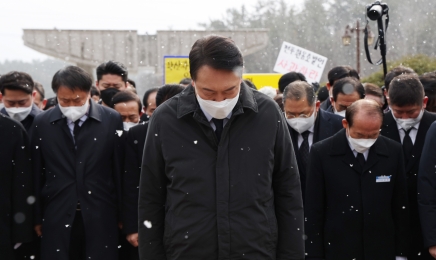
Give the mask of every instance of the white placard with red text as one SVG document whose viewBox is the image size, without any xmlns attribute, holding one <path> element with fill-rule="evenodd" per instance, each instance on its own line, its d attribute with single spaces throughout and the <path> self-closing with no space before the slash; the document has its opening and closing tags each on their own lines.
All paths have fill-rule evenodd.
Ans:
<svg viewBox="0 0 436 260">
<path fill-rule="evenodd" d="M 278 73 L 299 72 L 303 74 L 306 78 L 308 82 L 319 82 L 321 78 L 324 69 L 327 62 L 327 58 L 318 54 L 287 42 L 283 42 L 281 49 L 274 67 L 274 71 Z"/>
</svg>

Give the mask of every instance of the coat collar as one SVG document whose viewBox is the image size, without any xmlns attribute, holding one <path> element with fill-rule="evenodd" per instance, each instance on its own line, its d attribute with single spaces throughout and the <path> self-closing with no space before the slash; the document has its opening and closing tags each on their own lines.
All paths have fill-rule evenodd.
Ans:
<svg viewBox="0 0 436 260">
<path fill-rule="evenodd" d="M 100 109 L 99 105 L 95 103 L 96 102 L 91 99 L 89 100 L 90 104 L 88 114 L 88 118 L 92 118 L 100 122 L 102 121 L 102 118 Z M 65 117 L 62 113 L 59 107 L 59 104 L 57 104 L 52 110 L 52 112 L 49 118 L 50 123 L 63 119 Z"/>
<path fill-rule="evenodd" d="M 187 115 L 195 112 L 200 109 L 197 101 L 194 87 L 190 84 L 185 90 L 181 92 L 178 100 L 177 109 L 177 118 L 181 118 Z M 234 110 L 233 111 L 237 111 L 241 107 L 250 109 L 257 113 L 258 111 L 258 106 L 254 96 L 253 90 L 248 87 L 245 83 L 241 83 L 241 87 L 239 101 Z M 233 113 L 234 116 L 240 113 Z"/>
<path fill-rule="evenodd" d="M 389 157 L 388 149 L 384 141 L 383 142 L 383 137 L 379 136 L 377 140 L 371 148 L 370 148 L 367 160 L 363 169 L 357 162 L 356 158 L 349 145 L 346 135 L 346 130 L 342 129 L 336 134 L 332 137 L 333 139 L 332 145 L 329 154 L 332 155 L 342 155 L 343 157 L 342 161 L 358 173 L 360 174 L 376 164 L 377 164 L 381 157 Z"/>
</svg>

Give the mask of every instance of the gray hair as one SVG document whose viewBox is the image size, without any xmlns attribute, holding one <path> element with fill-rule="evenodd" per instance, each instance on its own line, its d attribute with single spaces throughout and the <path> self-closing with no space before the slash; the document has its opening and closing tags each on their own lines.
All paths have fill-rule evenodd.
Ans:
<svg viewBox="0 0 436 260">
<path fill-rule="evenodd" d="M 316 101 L 316 96 L 314 90 L 314 88 L 308 83 L 304 81 L 295 81 L 291 83 L 284 89 L 283 96 L 283 103 L 285 103 L 287 99 L 288 100 L 298 100 L 306 98 L 309 106 L 313 105 Z"/>
</svg>

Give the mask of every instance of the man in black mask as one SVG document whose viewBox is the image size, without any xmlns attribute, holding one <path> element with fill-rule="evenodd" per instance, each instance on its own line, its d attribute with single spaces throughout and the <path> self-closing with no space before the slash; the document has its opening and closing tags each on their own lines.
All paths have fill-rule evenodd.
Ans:
<svg viewBox="0 0 436 260">
<path fill-rule="evenodd" d="M 126 67 L 121 63 L 114 61 L 108 61 L 98 66 L 96 70 L 97 77 L 96 86 L 100 91 L 101 95 L 101 99 L 100 104 L 110 107 L 111 103 L 112 97 L 119 92 L 127 89 L 128 72 Z"/>
</svg>

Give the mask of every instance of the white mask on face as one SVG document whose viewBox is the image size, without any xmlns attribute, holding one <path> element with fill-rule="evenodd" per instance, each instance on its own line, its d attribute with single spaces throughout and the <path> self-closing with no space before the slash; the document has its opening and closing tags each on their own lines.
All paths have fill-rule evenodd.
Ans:
<svg viewBox="0 0 436 260">
<path fill-rule="evenodd" d="M 214 118 L 219 119 L 223 119 L 227 117 L 233 109 L 237 103 L 239 98 L 239 92 L 235 97 L 231 99 L 227 99 L 219 102 L 208 100 L 206 100 L 202 99 L 197 93 L 197 99 L 201 108 L 211 115 Z"/>
<path fill-rule="evenodd" d="M 314 111 L 311 116 L 307 118 L 303 118 L 299 117 L 298 118 L 286 119 L 288 124 L 296 131 L 301 134 L 302 133 L 308 130 L 314 125 L 316 117 L 316 115 L 315 117 L 316 111 Z"/>
<path fill-rule="evenodd" d="M 408 130 L 421 121 L 421 120 L 423 116 L 424 110 L 421 110 L 420 113 L 417 118 L 400 119 L 395 117 L 393 111 L 391 110 L 392 115 L 397 123 L 405 130 L 407 131 Z"/>
<path fill-rule="evenodd" d="M 134 126 L 138 125 L 139 123 L 138 121 L 137 123 L 131 122 L 123 122 L 123 125 L 124 131 L 130 131 L 128 130 Z"/>
<path fill-rule="evenodd" d="M 63 115 L 69 119 L 74 122 L 79 119 L 87 113 L 89 106 L 89 100 L 86 100 L 85 104 L 81 106 L 78 106 L 62 107 L 59 103 L 59 107 Z"/>
<path fill-rule="evenodd" d="M 9 108 L 5 107 L 5 109 L 9 116 L 14 119 L 18 121 L 21 121 L 25 119 L 30 113 L 32 109 L 32 105 L 28 106 L 30 107 L 13 107 Z"/>
<path fill-rule="evenodd" d="M 333 107 L 334 114 L 336 114 L 340 116 L 345 118 L 346 110 L 345 110 L 338 112 L 334 106 Z"/>
<path fill-rule="evenodd" d="M 354 150 L 355 150 L 359 153 L 363 153 L 370 149 L 371 146 L 375 143 L 377 139 L 358 139 L 352 138 L 349 134 L 349 130 L 348 128 L 347 135 L 348 141 L 349 141 Z"/>
</svg>

